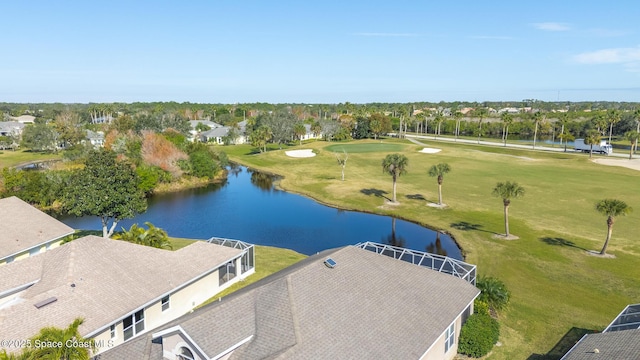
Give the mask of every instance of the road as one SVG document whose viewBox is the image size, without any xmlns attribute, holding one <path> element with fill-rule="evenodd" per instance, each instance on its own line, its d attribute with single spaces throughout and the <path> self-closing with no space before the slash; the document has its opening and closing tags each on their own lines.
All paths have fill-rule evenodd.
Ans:
<svg viewBox="0 0 640 360">
<path fill-rule="evenodd" d="M 466 139 L 458 139 L 440 136 L 434 139 L 434 136 L 424 135 L 418 135 L 406 134 L 407 139 L 419 145 L 425 145 L 418 140 L 427 140 L 431 142 L 435 141 L 438 142 L 453 142 L 477 145 L 500 147 L 505 147 L 504 144 L 496 142 L 479 140 L 481 141 Z M 511 148 L 525 149 L 526 150 L 545 151 L 564 152 L 564 147 L 559 147 L 539 146 L 537 144 L 534 150 L 532 145 L 527 145 L 515 144 L 507 142 L 506 147 Z M 628 158 L 629 153 L 615 152 L 608 157 L 617 157 Z M 567 147 L 567 153 L 576 153 L 572 147 Z M 602 156 L 602 155 L 594 153 L 594 156 Z"/>
</svg>

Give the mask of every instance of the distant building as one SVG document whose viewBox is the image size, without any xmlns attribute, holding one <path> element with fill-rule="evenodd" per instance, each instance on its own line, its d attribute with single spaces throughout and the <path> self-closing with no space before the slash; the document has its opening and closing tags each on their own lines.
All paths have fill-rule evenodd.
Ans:
<svg viewBox="0 0 640 360">
<path fill-rule="evenodd" d="M 103 147 L 104 146 L 105 136 L 104 132 L 100 131 L 96 132 L 94 132 L 90 130 L 86 130 L 86 138 L 89 143 L 95 148 Z"/>
<path fill-rule="evenodd" d="M 15 121 L 9 121 L 7 122 L 0 122 L 0 136 L 20 136 L 26 124 Z"/>
<path fill-rule="evenodd" d="M 35 120 L 36 117 L 32 115 L 20 115 L 22 116 L 14 117 L 13 120 L 15 121 L 24 124 L 32 124 L 36 121 Z"/>
<path fill-rule="evenodd" d="M 444 257 L 371 243 L 324 251 L 311 257 L 159 328 L 101 354 L 99 360 L 122 359 L 226 359 L 400 359 L 449 360 L 455 358 L 460 327 L 473 311 L 473 302 L 480 292 L 475 286 L 475 266 Z M 393 254 L 403 260 L 387 256 Z M 417 266 L 418 261 L 427 266 Z"/>
</svg>

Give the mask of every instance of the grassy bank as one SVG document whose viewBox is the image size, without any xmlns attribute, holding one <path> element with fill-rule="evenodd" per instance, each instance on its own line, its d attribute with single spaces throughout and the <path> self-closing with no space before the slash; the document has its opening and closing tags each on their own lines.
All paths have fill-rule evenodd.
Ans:
<svg viewBox="0 0 640 360">
<path fill-rule="evenodd" d="M 61 153 L 42 153 L 29 151 L 19 150 L 15 151 L 7 150 L 2 150 L 0 153 L 0 169 L 7 167 L 11 167 L 28 163 L 48 160 L 57 159 L 61 159 Z"/>
<path fill-rule="evenodd" d="M 329 143 L 319 142 L 304 144 L 300 148 L 312 148 L 318 155 L 312 158 L 291 158 L 277 150 L 262 154 L 254 154 L 249 146 L 233 146 L 224 148 L 231 160 L 255 168 L 283 175 L 282 188 L 343 208 L 398 216 L 449 232 L 455 237 L 466 255 L 466 260 L 478 265 L 479 274 L 500 277 L 513 293 L 511 306 L 499 316 L 502 327 L 501 346 L 494 349 L 491 359 L 523 359 L 546 355 L 567 333 L 579 330 L 601 330 L 629 303 L 637 303 L 640 298 L 640 279 L 637 275 L 640 244 L 635 241 L 640 215 L 640 172 L 618 167 L 607 167 L 590 162 L 585 154 L 543 152 L 424 141 L 428 146 L 441 148 L 442 152 L 435 154 L 418 153 L 422 146 L 399 140 L 383 140 L 387 143 L 403 145 L 402 151 L 409 159 L 408 173 L 398 179 L 399 206 L 385 206 L 385 197 L 391 197 L 391 177 L 382 172 L 381 163 L 387 151 L 354 152 L 349 154 L 345 181 L 340 181 L 340 168 L 333 152 L 326 149 Z M 618 198 L 638 209 L 628 217 L 616 219 L 609 251 L 616 259 L 605 259 L 587 255 L 585 250 L 600 249 L 606 235 L 606 218 L 594 211 L 594 204 L 602 198 Z M 510 210 L 510 231 L 521 239 L 509 241 L 494 239 L 492 235 L 504 232 L 502 200 L 491 196 L 492 189 L 498 181 L 515 180 L 526 189 L 525 198 L 513 200 Z M 440 162 L 447 162 L 453 170 L 444 177 L 443 200 L 450 207 L 442 210 L 426 206 L 427 202 L 437 202 L 437 181 L 427 175 L 428 167 Z"/>
</svg>

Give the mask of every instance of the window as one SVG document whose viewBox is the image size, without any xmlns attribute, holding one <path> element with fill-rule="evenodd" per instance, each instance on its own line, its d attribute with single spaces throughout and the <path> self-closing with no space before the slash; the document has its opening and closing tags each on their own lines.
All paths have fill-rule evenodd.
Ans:
<svg viewBox="0 0 640 360">
<path fill-rule="evenodd" d="M 193 354 L 192 351 L 185 347 L 181 347 L 179 351 L 179 353 L 176 358 L 182 360 L 193 360 L 195 359 Z"/>
<path fill-rule="evenodd" d="M 144 310 L 141 310 L 123 319 L 123 325 L 124 339 L 125 341 L 138 334 L 144 330 Z"/>
<path fill-rule="evenodd" d="M 455 320 L 447 329 L 445 332 L 445 353 L 447 353 L 455 344 Z"/>
<path fill-rule="evenodd" d="M 170 307 L 170 297 L 168 294 L 167 296 L 163 297 L 161 301 L 161 305 L 162 309 L 163 312 L 169 309 Z"/>
<path fill-rule="evenodd" d="M 116 337 L 116 328 L 115 324 L 110 326 L 110 333 L 111 339 L 115 339 Z"/>
</svg>

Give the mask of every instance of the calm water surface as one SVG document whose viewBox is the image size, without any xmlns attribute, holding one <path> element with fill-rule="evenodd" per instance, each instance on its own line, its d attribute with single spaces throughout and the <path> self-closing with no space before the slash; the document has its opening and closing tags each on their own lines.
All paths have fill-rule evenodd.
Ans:
<svg viewBox="0 0 640 360">
<path fill-rule="evenodd" d="M 274 189 L 274 177 L 242 167 L 235 167 L 230 172 L 227 181 L 222 185 L 155 196 L 150 199 L 147 212 L 136 217 L 118 223 L 118 231 L 122 227 L 128 228 L 134 223 L 149 222 L 167 231 L 170 236 L 201 239 L 216 237 L 237 239 L 255 244 L 288 248 L 309 255 L 327 249 L 369 241 L 393 245 L 445 255 L 458 259 L 462 258 L 459 248 L 448 235 L 441 234 L 416 224 L 390 217 L 336 209 L 322 205 L 308 198 Z M 63 217 L 59 220 L 76 229 L 98 230 L 102 228 L 98 217 Z"/>
</svg>

